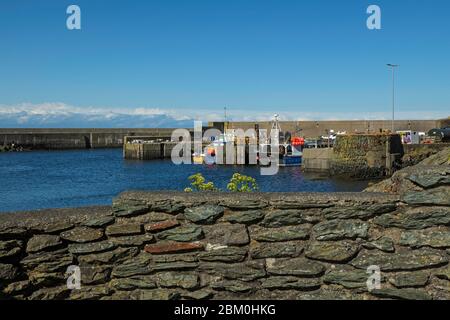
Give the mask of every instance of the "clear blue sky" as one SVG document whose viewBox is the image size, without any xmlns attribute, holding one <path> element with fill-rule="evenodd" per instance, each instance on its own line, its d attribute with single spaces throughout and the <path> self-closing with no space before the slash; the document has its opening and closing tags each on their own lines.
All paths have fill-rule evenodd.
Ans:
<svg viewBox="0 0 450 320">
<path fill-rule="evenodd" d="M 329 0 L 306 1 L 270 0 L 183 0 L 121 1 L 79 0 L 0 0 L 0 108 L 24 104 L 62 103 L 79 108 L 148 108 L 175 109 L 186 115 L 202 108 L 221 112 L 226 105 L 232 113 L 282 112 L 349 113 L 389 113 L 391 77 L 386 63 L 400 63 L 397 86 L 398 112 L 422 118 L 424 112 L 450 116 L 450 0 L 399 0 L 393 1 Z M 371 31 L 366 28 L 366 10 L 369 4 L 378 4 L 382 10 L 382 31 Z M 82 31 L 66 30 L 66 7 L 71 4 L 80 5 L 82 13 Z"/>
</svg>

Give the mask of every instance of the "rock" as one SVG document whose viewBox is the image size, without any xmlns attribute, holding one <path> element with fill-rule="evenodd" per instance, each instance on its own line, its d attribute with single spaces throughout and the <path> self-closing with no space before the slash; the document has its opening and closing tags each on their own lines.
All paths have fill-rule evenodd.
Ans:
<svg viewBox="0 0 450 320">
<path fill-rule="evenodd" d="M 40 289 L 34 292 L 33 293 L 28 299 L 31 300 L 62 300 L 68 297 L 70 293 L 70 291 L 67 287 L 66 285 L 65 285 L 57 287 L 47 288 Z"/>
<path fill-rule="evenodd" d="M 59 236 L 53 235 L 35 235 L 28 241 L 26 251 L 29 253 L 31 253 L 54 248 L 60 246 L 62 243 Z"/>
<path fill-rule="evenodd" d="M 392 239 L 388 237 L 382 237 L 374 241 L 363 243 L 363 247 L 367 248 L 368 249 L 377 249 L 386 252 L 395 252 L 395 250 L 394 243 Z"/>
<path fill-rule="evenodd" d="M 214 250 L 201 253 L 198 256 L 199 260 L 203 261 L 218 262 L 242 262 L 245 258 L 247 254 L 247 248 L 231 247 L 227 247 L 222 249 Z"/>
<path fill-rule="evenodd" d="M 40 252 L 29 255 L 23 259 L 22 259 L 20 263 L 25 271 L 27 272 L 29 280 L 34 284 L 38 286 L 53 286 L 57 283 L 61 283 L 66 279 L 65 274 L 67 270 L 67 267 L 73 264 L 73 256 L 67 253 L 67 249 L 64 249 L 52 252 Z"/>
<path fill-rule="evenodd" d="M 426 189 L 434 187 L 439 185 L 450 184 L 450 171 L 447 167 L 447 169 L 442 168 L 441 172 L 437 172 L 435 169 L 427 170 L 422 170 L 424 171 L 414 173 L 407 177 L 407 179 L 413 182 L 421 187 Z"/>
<path fill-rule="evenodd" d="M 171 214 L 182 212 L 186 206 L 181 203 L 170 200 L 163 200 L 161 201 L 155 201 L 155 202 L 151 204 L 151 208 L 153 211 L 170 213 Z"/>
<path fill-rule="evenodd" d="M 224 217 L 225 221 L 232 223 L 235 223 L 248 225 L 256 223 L 260 221 L 264 218 L 265 213 L 261 210 L 247 210 L 249 211 L 244 211 L 236 212 L 229 214 Z"/>
<path fill-rule="evenodd" d="M 216 277 L 219 275 L 227 279 L 237 280 L 244 281 L 253 281 L 264 277 L 266 274 L 264 267 L 264 263 L 257 261 L 252 261 L 235 264 L 230 264 L 222 263 L 208 262 L 200 263 L 199 270 L 210 274 Z"/>
<path fill-rule="evenodd" d="M 185 270 L 194 269 L 198 267 L 198 259 L 196 255 L 190 254 L 171 254 L 167 255 L 152 255 L 152 270 L 156 271 Z"/>
<path fill-rule="evenodd" d="M 445 268 L 437 270 L 437 272 L 435 274 L 439 279 L 450 280 L 450 266 L 448 266 Z"/>
<path fill-rule="evenodd" d="M 37 227 L 37 231 L 45 233 L 48 234 L 54 234 L 54 233 L 59 235 L 62 232 L 70 229 L 74 227 L 76 225 L 72 222 L 70 221 L 66 221 L 58 222 L 60 221 L 56 222 L 47 222 Z"/>
<path fill-rule="evenodd" d="M 72 290 L 70 295 L 69 298 L 71 300 L 98 300 L 102 298 L 111 294 L 111 290 L 107 287 L 103 285 L 99 285 L 97 286 L 82 286 L 80 290 Z"/>
<path fill-rule="evenodd" d="M 152 261 L 155 263 L 159 263 L 164 264 L 162 263 L 183 262 L 198 262 L 198 258 L 196 253 L 186 253 L 188 254 L 183 253 L 181 254 L 177 254 L 157 255 L 152 255 Z"/>
<path fill-rule="evenodd" d="M 280 242 L 294 240 L 304 240 L 309 238 L 310 226 L 308 225 L 300 225 L 296 226 L 290 226 L 278 228 L 264 228 L 257 226 L 252 226 L 250 230 L 250 237 L 254 240 L 262 242 Z"/>
<path fill-rule="evenodd" d="M 372 295 L 383 298 L 387 298 L 407 300 L 430 300 L 432 299 L 427 292 L 422 290 L 416 289 L 401 289 L 387 288 L 382 289 L 375 289 L 370 292 Z"/>
<path fill-rule="evenodd" d="M 162 232 L 157 235 L 158 239 L 163 240 L 167 240 L 183 242 L 190 242 L 201 239 L 204 237 L 203 231 L 201 227 L 194 225 L 184 225 L 179 227 L 172 229 L 167 230 Z"/>
<path fill-rule="evenodd" d="M 326 203 L 305 202 L 302 200 L 292 200 L 285 199 L 281 200 L 275 200 L 270 202 L 271 206 L 277 209 L 306 209 L 323 208 L 327 208 L 335 206 L 331 203 L 324 202 Z"/>
<path fill-rule="evenodd" d="M 96 228 L 99 227 L 104 227 L 114 222 L 115 221 L 115 217 L 113 216 L 101 216 L 103 217 L 99 217 L 93 218 L 83 223 L 83 226 Z"/>
<path fill-rule="evenodd" d="M 262 226 L 272 228 L 277 227 L 297 225 L 304 223 L 314 222 L 313 223 L 320 221 L 317 217 L 315 218 L 310 215 L 305 214 L 305 212 L 301 210 L 277 210 L 275 211 L 271 211 L 266 214 L 264 220 L 259 224 Z"/>
<path fill-rule="evenodd" d="M 96 229 L 88 227 L 76 227 L 76 228 L 63 232 L 60 235 L 62 239 L 72 242 L 81 243 L 92 242 L 101 239 L 103 236 L 103 230 L 101 229 Z"/>
<path fill-rule="evenodd" d="M 84 255 L 78 257 L 78 261 L 80 264 L 95 265 L 104 264 L 109 265 L 115 263 L 119 263 L 129 259 L 137 255 L 140 249 L 132 247 L 134 248 L 118 248 L 107 252 L 99 253 Z"/>
<path fill-rule="evenodd" d="M 0 260 L 2 260 L 16 256 L 21 253 L 23 244 L 23 242 L 18 240 L 10 240 L 8 241 L 0 241 Z"/>
<path fill-rule="evenodd" d="M 196 251 L 203 250 L 204 246 L 200 243 L 189 243 L 169 242 L 159 242 L 155 244 L 146 245 L 144 249 L 147 252 L 153 254 L 179 253 L 183 252 Z"/>
<path fill-rule="evenodd" d="M 236 210 L 248 210 L 259 209 L 264 208 L 268 206 L 268 203 L 262 200 L 252 200 L 248 199 L 238 200 L 229 199 L 222 201 L 220 204 L 231 209 Z"/>
<path fill-rule="evenodd" d="M 315 234 L 315 238 L 320 241 L 337 240 L 352 239 L 363 238 L 367 238 L 369 226 L 368 223 L 357 220 L 331 220 L 322 222 L 314 226 L 312 230 Z"/>
<path fill-rule="evenodd" d="M 266 261 L 266 270 L 269 274 L 280 275 L 287 275 L 309 277 L 317 277 L 323 274 L 325 270 L 325 267 L 319 263 L 302 258 L 285 258 L 281 259 L 268 258 Z"/>
<path fill-rule="evenodd" d="M 152 289 L 157 287 L 156 281 L 154 276 L 133 276 L 135 277 L 111 279 L 109 286 L 115 290 L 120 290 L 129 291 L 139 289 Z"/>
<path fill-rule="evenodd" d="M 349 219 L 356 218 L 366 220 L 371 218 L 378 214 L 382 214 L 394 211 L 396 208 L 396 203 L 378 204 L 379 203 L 365 206 L 339 207 L 334 207 L 321 210 L 326 219 L 332 220 L 333 219 Z"/>
<path fill-rule="evenodd" d="M 137 235 L 142 233 L 143 232 L 143 228 L 141 224 L 135 223 L 118 223 L 111 225 L 106 228 L 106 235 L 109 237 L 124 236 Z"/>
<path fill-rule="evenodd" d="M 290 276 L 284 277 L 273 277 L 267 278 L 262 280 L 261 287 L 265 289 L 274 290 L 278 289 L 283 290 L 291 290 L 310 291 L 318 289 L 321 285 L 320 280 L 316 279 L 299 278 Z"/>
<path fill-rule="evenodd" d="M 414 272 L 400 273 L 395 275 L 389 279 L 389 282 L 393 285 L 398 288 L 404 288 L 411 287 L 409 288 L 420 287 L 424 287 L 427 285 L 429 278 L 429 273 L 425 272 L 419 272 Z"/>
<path fill-rule="evenodd" d="M 67 249 L 60 249 L 60 250 L 49 252 L 40 252 L 31 254 L 22 259 L 20 263 L 24 269 L 29 270 L 36 268 L 43 271 L 47 271 L 51 272 L 65 267 L 71 264 L 74 258 L 69 254 L 68 255 Z"/>
<path fill-rule="evenodd" d="M 252 259 L 271 258 L 296 257 L 300 255 L 303 251 L 304 247 L 302 243 L 294 242 L 272 243 L 265 243 L 263 242 L 256 246 L 251 247 L 250 255 Z"/>
<path fill-rule="evenodd" d="M 169 288 L 178 287 L 185 289 L 191 290 L 197 288 L 199 285 L 199 279 L 198 275 L 194 273 L 176 272 L 167 272 L 163 273 L 159 273 L 156 275 L 157 281 L 160 287 L 165 287 Z"/>
<path fill-rule="evenodd" d="M 329 284 L 335 284 L 340 285 L 348 289 L 367 289 L 367 281 L 370 275 L 365 270 L 355 269 L 351 267 L 345 266 L 341 266 L 333 269 L 324 276 L 323 279 L 324 283 Z"/>
<path fill-rule="evenodd" d="M 114 237 L 109 239 L 115 244 L 115 245 L 123 247 L 133 247 L 131 246 L 139 247 L 145 244 L 155 242 L 155 239 L 153 235 L 149 234 L 142 234 L 144 235 L 128 236 Z"/>
<path fill-rule="evenodd" d="M 152 269 L 150 266 L 151 260 L 151 256 L 144 253 L 142 253 L 137 256 L 125 261 L 119 265 L 115 265 L 112 271 L 111 275 L 114 277 L 121 278 L 134 276 L 139 275 L 144 275 L 152 273 Z"/>
<path fill-rule="evenodd" d="M 347 241 L 321 242 L 316 241 L 309 244 L 305 252 L 305 256 L 312 259 L 325 261 L 332 262 L 336 262 L 343 263 L 348 261 L 355 257 L 359 250 L 359 245 L 353 242 Z"/>
<path fill-rule="evenodd" d="M 113 211 L 115 216 L 120 217 L 126 217 L 138 215 L 147 213 L 150 209 L 148 205 L 144 202 L 136 200 L 119 200 L 113 202 Z"/>
<path fill-rule="evenodd" d="M 128 218 L 121 218 L 121 219 L 124 223 L 125 221 L 130 222 L 144 224 L 155 223 L 159 222 L 170 221 L 174 219 L 173 215 L 161 212 L 149 212 L 149 213 L 142 215 L 134 217 Z"/>
<path fill-rule="evenodd" d="M 413 205 L 435 205 L 450 206 L 450 188 L 447 186 L 438 187 L 433 189 L 426 190 L 419 192 L 411 192 L 406 194 L 402 196 L 402 200 L 408 204 Z"/>
<path fill-rule="evenodd" d="M 254 285 L 244 282 L 240 281 L 226 280 L 224 281 L 214 282 L 210 285 L 214 290 L 223 291 L 228 291 L 236 293 L 245 293 L 251 291 L 255 289 Z"/>
<path fill-rule="evenodd" d="M 215 222 L 219 217 L 223 215 L 224 211 L 224 208 L 220 206 L 210 205 L 204 205 L 196 207 L 190 208 L 186 208 L 184 214 L 185 218 L 190 221 L 194 223 L 203 224 L 211 224 Z"/>
<path fill-rule="evenodd" d="M 113 242 L 109 241 L 104 241 L 100 242 L 90 243 L 70 244 L 68 247 L 69 252 L 73 254 L 87 254 L 91 253 L 102 252 L 114 249 L 116 248 L 116 246 Z"/>
<path fill-rule="evenodd" d="M 32 286 L 30 281 L 28 280 L 22 280 L 24 281 L 20 281 L 12 283 L 11 283 L 3 290 L 5 294 L 13 296 L 19 294 L 21 294 L 31 289 Z"/>
<path fill-rule="evenodd" d="M 0 227 L 0 239 L 21 239 L 27 236 L 28 232 L 25 228 L 15 227 Z"/>
<path fill-rule="evenodd" d="M 146 224 L 144 228 L 146 232 L 156 233 L 162 231 L 176 227 L 180 225 L 180 223 L 176 220 L 167 220 L 169 221 L 165 221 L 154 223 Z"/>
<path fill-rule="evenodd" d="M 108 282 L 111 273 L 111 269 L 109 266 L 91 265 L 84 265 L 84 264 L 80 266 L 81 274 L 81 283 L 84 284 L 88 285 L 101 284 Z"/>
<path fill-rule="evenodd" d="M 431 228 L 423 230 L 413 231 L 406 231 L 401 234 L 400 244 L 405 246 L 409 246 L 414 248 L 418 248 L 422 247 L 427 246 L 435 248 L 450 248 L 450 229 L 442 227 L 443 228 Z"/>
<path fill-rule="evenodd" d="M 18 270 L 14 265 L 10 264 L 0 264 L 0 280 L 3 281 L 9 281 L 14 280 L 18 273 Z"/>
<path fill-rule="evenodd" d="M 213 297 L 214 293 L 209 290 L 205 289 L 200 289 L 202 290 L 197 290 L 193 292 L 189 292 L 185 293 L 182 294 L 182 297 L 186 299 L 201 300 L 208 299 Z"/>
<path fill-rule="evenodd" d="M 239 224 L 234 224 L 222 223 L 220 224 L 216 224 L 212 226 L 206 226 L 203 228 L 205 232 L 205 238 L 204 242 L 213 245 L 237 246 L 244 245 L 248 244 L 250 241 L 246 226 L 245 225 Z"/>
<path fill-rule="evenodd" d="M 386 214 L 375 218 L 374 222 L 379 225 L 388 228 L 394 227 L 406 229 L 424 229 L 430 227 L 442 225 L 450 225 L 450 210 L 445 207 L 420 207 L 418 208 L 408 208 L 404 211 L 390 214 Z"/>
<path fill-rule="evenodd" d="M 406 271 L 437 267 L 445 264 L 448 262 L 448 258 L 436 251 L 423 249 L 411 250 L 399 253 L 387 253 L 376 251 L 366 251 L 368 250 L 361 251 L 359 255 L 349 263 L 357 268 L 364 269 L 372 265 L 378 265 L 382 271 L 390 272 L 393 271 Z"/>
<path fill-rule="evenodd" d="M 138 293 L 137 299 L 140 300 L 175 300 L 180 298 L 181 296 L 180 292 L 171 292 L 166 289 L 154 289 L 152 290 L 136 290 Z"/>
</svg>

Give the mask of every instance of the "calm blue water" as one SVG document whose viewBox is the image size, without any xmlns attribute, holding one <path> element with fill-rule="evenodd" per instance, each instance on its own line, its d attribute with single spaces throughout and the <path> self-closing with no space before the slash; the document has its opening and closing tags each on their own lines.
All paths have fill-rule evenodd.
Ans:
<svg viewBox="0 0 450 320">
<path fill-rule="evenodd" d="M 261 191 L 283 192 L 294 191 L 313 191 L 318 192 L 341 191 L 360 191 L 366 187 L 367 182 L 336 180 L 309 174 L 301 173 L 298 167 L 282 168 L 276 176 L 260 176 L 258 167 L 224 166 L 175 165 L 169 160 L 139 161 L 125 161 L 122 157 L 122 149 L 105 149 L 101 150 L 55 151 L 42 151 L 15 153 L 0 153 L 0 212 L 49 208 L 71 207 L 93 205 L 108 205 L 118 193 L 128 190 L 182 190 L 189 185 L 187 178 L 194 173 L 201 172 L 208 181 L 212 181 L 225 191 L 227 182 L 234 172 L 239 172 L 256 178 Z"/>
</svg>

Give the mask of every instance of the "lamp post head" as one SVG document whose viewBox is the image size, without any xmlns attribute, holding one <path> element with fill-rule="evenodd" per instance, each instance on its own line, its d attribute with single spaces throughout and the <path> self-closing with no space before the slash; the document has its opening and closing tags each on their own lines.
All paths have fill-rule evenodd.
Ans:
<svg viewBox="0 0 450 320">
<path fill-rule="evenodd" d="M 387 66 L 392 67 L 394 68 L 399 66 L 400 65 L 392 64 L 387 64 Z"/>
</svg>

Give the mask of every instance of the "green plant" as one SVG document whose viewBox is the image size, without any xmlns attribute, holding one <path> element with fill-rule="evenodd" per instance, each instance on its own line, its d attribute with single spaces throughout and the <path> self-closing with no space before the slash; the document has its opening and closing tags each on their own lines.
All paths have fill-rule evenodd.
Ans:
<svg viewBox="0 0 450 320">
<path fill-rule="evenodd" d="M 258 190 L 258 186 L 255 179 L 249 176 L 242 175 L 238 173 L 234 173 L 230 181 L 227 186 L 227 189 L 232 192 L 249 192 L 256 191 Z"/>
<path fill-rule="evenodd" d="M 213 182 L 206 182 L 206 180 L 202 175 L 200 172 L 189 177 L 191 187 L 185 188 L 184 191 L 186 192 L 190 192 L 197 191 L 195 192 L 202 191 L 217 191 L 219 190 L 215 187 Z"/>
</svg>

